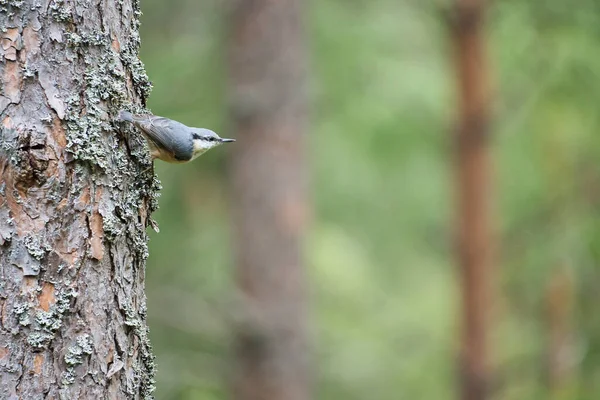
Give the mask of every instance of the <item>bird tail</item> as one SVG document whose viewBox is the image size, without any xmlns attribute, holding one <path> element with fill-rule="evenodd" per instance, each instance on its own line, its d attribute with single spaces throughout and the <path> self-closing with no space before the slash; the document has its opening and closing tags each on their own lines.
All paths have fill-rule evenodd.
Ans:
<svg viewBox="0 0 600 400">
<path fill-rule="evenodd" d="M 120 110 L 118 114 L 118 120 L 123 121 L 129 122 L 133 122 L 134 121 L 134 117 L 132 113 L 129 112 L 124 110 Z"/>
</svg>

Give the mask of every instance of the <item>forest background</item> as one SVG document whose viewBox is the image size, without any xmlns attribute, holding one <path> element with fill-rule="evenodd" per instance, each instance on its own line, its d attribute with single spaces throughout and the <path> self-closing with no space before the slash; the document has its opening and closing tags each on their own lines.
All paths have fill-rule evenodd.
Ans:
<svg viewBox="0 0 600 400">
<path fill-rule="evenodd" d="M 380 0 L 324 0 L 304 2 L 308 49 L 310 114 L 308 157 L 314 208 L 306 249 L 317 398 L 328 399 L 451 399 L 457 396 L 457 350 L 459 346 L 460 284 L 454 251 L 454 183 L 452 134 L 456 117 L 456 73 L 443 2 Z M 600 98 L 600 3 L 590 0 L 577 2 L 496 0 L 490 3 L 487 21 L 487 47 L 492 74 L 493 112 L 492 127 L 494 222 L 498 249 L 493 272 L 494 295 L 491 342 L 494 368 L 494 399 L 597 399 L 600 393 L 600 322 L 597 305 L 600 301 L 600 216 L 600 146 L 598 105 Z M 157 398 L 168 400 L 226 399 L 231 365 L 229 311 L 233 283 L 227 154 L 231 150 L 222 146 L 187 166 L 155 164 L 163 186 L 159 212 L 154 214 L 162 233 L 151 235 L 147 280 L 149 326 L 158 364 Z M 143 0 L 141 57 L 154 86 L 149 102 L 151 111 L 196 126 L 209 127 L 227 138 L 229 132 L 226 99 L 225 40 L 228 20 L 221 1 Z"/>
</svg>

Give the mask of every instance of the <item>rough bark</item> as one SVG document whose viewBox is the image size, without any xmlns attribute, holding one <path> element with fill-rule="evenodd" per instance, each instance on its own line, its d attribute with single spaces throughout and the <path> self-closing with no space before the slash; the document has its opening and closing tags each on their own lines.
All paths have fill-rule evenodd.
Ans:
<svg viewBox="0 0 600 400">
<path fill-rule="evenodd" d="M 241 318 L 235 333 L 236 372 L 233 384 L 233 398 L 246 400 L 273 399 L 302 400 L 310 397 L 310 382 L 308 371 L 306 289 L 302 242 L 307 218 L 307 174 L 305 168 L 306 99 L 305 92 L 305 53 L 302 28 L 302 0 L 271 1 L 267 0 L 235 1 L 230 20 L 229 56 L 231 116 L 235 135 L 238 139 L 231 161 L 234 234 L 237 253 L 236 278 L 240 298 Z"/>
<path fill-rule="evenodd" d="M 154 385 L 154 364 L 147 333 L 144 287 L 144 270 L 147 253 L 145 226 L 156 202 L 154 174 L 141 174 L 149 165 L 147 153 L 140 140 L 127 139 L 111 121 L 117 110 L 130 103 L 142 103 L 151 88 L 138 57 L 140 7 L 137 0 L 0 0 L 0 85 L 0 119 L 2 126 L 0 143 L 0 399 L 92 399 L 151 398 Z"/>
<path fill-rule="evenodd" d="M 489 125 L 489 94 L 487 61 L 485 51 L 484 16 L 485 0 L 456 0 L 451 22 L 456 54 L 455 58 L 458 75 L 459 123 L 456 137 L 458 214 L 458 248 L 462 282 L 463 304 L 463 325 L 461 358 L 462 398 L 466 400 L 481 400 L 489 397 L 490 369 L 488 342 L 492 290 L 491 286 L 492 242 L 491 228 L 490 191 L 492 182 Z"/>
</svg>

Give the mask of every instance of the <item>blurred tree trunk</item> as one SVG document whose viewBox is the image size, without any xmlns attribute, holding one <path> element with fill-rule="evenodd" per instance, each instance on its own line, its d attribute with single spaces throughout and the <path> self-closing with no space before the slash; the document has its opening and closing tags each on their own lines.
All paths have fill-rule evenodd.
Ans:
<svg viewBox="0 0 600 400">
<path fill-rule="evenodd" d="M 231 161 L 234 234 L 237 248 L 236 277 L 241 306 L 241 322 L 236 326 L 235 339 L 236 373 L 233 384 L 234 398 L 247 400 L 272 399 L 300 400 L 309 398 L 310 388 L 308 368 L 306 289 L 303 255 L 303 239 L 307 217 L 307 175 L 305 163 L 306 97 L 304 36 L 302 29 L 302 0 L 252 0 L 234 2 L 230 20 L 229 57 L 231 115 L 238 143 L 235 147 Z"/>
<path fill-rule="evenodd" d="M 147 96 L 150 86 L 137 56 L 139 44 L 138 28 L 140 11 L 137 0 L 106 0 L 93 2 L 82 0 L 40 2 L 26 0 L 0 2 L 1 48 L 0 93 L 0 265 L 0 399 L 96 399 L 151 398 L 154 387 L 154 365 L 147 334 L 144 282 L 144 269 L 147 252 L 145 227 L 148 216 L 155 206 L 152 176 L 145 178 L 139 172 L 149 166 L 144 147 L 136 146 L 136 162 L 130 157 L 128 145 L 112 126 L 109 115 L 132 99 L 138 103 Z"/>
<path fill-rule="evenodd" d="M 485 48 L 484 16 L 485 0 L 456 0 L 451 20 L 453 37 L 456 52 L 455 58 L 458 75 L 459 121 L 456 139 L 457 163 L 458 225 L 458 249 L 462 280 L 463 302 L 463 326 L 460 370 L 462 385 L 462 398 L 466 400 L 481 400 L 489 397 L 490 369 L 487 339 L 492 305 L 491 297 L 492 293 L 491 280 L 492 249 L 490 201 L 491 197 L 490 189 L 492 185 L 489 121 L 489 103 L 488 70 Z"/>
<path fill-rule="evenodd" d="M 574 314 L 576 294 L 574 293 L 576 287 L 570 270 L 566 267 L 561 267 L 553 271 L 546 285 L 546 320 L 548 341 L 547 342 L 547 381 L 551 400 L 557 400 L 577 398 L 576 386 L 577 364 L 577 348 L 575 338 Z"/>
</svg>

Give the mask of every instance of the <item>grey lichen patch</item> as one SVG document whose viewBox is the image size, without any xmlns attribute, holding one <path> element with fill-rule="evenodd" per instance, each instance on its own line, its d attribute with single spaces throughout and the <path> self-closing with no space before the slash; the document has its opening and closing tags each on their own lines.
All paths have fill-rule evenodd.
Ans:
<svg viewBox="0 0 600 400">
<path fill-rule="evenodd" d="M 141 355 L 145 373 L 142 374 L 142 378 L 140 384 L 142 398 L 152 398 L 153 393 L 156 389 L 156 382 L 155 377 L 156 369 L 155 358 L 153 354 L 151 345 L 148 336 L 148 330 L 146 324 L 144 327 L 144 337 L 141 344 Z"/>
<path fill-rule="evenodd" d="M 149 195 L 150 199 L 150 210 L 154 211 L 159 209 L 159 203 L 158 201 L 160 197 L 162 188 L 163 188 L 161 182 L 155 177 L 153 177 L 153 180 L 149 190 L 150 191 Z"/>
<path fill-rule="evenodd" d="M 24 0 L 0 0 L 0 14 L 5 14 L 8 20 L 9 19 L 13 18 L 18 10 L 23 6 Z M 3 30 L 5 29 L 3 26 Z"/>
<path fill-rule="evenodd" d="M 108 240 L 108 241 L 112 241 L 119 237 L 123 234 L 125 230 L 123 222 L 117 217 L 115 215 L 112 209 L 108 209 L 104 204 L 101 204 L 99 210 L 99 211 L 103 218 L 102 223 L 103 221 L 104 238 Z"/>
<path fill-rule="evenodd" d="M 133 328 L 134 333 L 138 338 L 140 344 L 138 350 L 141 357 L 141 365 L 134 363 L 134 370 L 136 373 L 136 379 L 139 385 L 142 398 L 152 398 L 152 395 L 156 388 L 155 374 L 156 370 L 155 358 L 152 351 L 152 347 L 149 338 L 149 331 L 147 325 L 140 320 L 145 316 L 145 306 L 141 307 L 139 313 L 136 313 L 130 305 L 126 305 L 123 307 L 126 317 L 125 324 Z M 144 371 L 147 373 L 140 373 Z"/>
<path fill-rule="evenodd" d="M 8 153 L 12 152 L 16 148 L 15 144 L 14 137 L 18 136 L 18 131 L 13 128 L 9 128 L 2 126 L 0 129 L 0 150 Z"/>
<path fill-rule="evenodd" d="M 22 165 L 23 159 L 23 152 L 19 151 L 20 150 L 19 143 L 22 142 L 18 139 L 20 134 L 16 129 L 8 128 L 3 128 L 0 132 L 0 153 L 5 153 L 3 154 L 9 161 L 11 167 L 15 168 L 15 171 L 18 172 L 19 178 L 24 174 L 18 171 L 18 167 Z"/>
<path fill-rule="evenodd" d="M 77 366 L 83 364 L 83 358 L 88 355 L 92 354 L 94 350 L 91 337 L 87 333 L 77 337 L 75 344 L 69 347 L 65 356 L 65 364 L 67 364 L 67 369 L 62 376 L 62 385 L 70 385 L 74 383 L 77 376 L 75 369 Z"/>
<path fill-rule="evenodd" d="M 56 303 L 49 309 L 57 314 L 62 314 L 66 312 L 69 308 L 70 303 L 72 299 L 76 298 L 78 296 L 78 292 L 72 287 L 68 287 L 66 288 L 58 290 L 55 295 L 56 299 Z M 65 281 L 66 286 L 70 284 L 69 281 Z"/>
<path fill-rule="evenodd" d="M 145 101 L 152 89 L 152 85 L 148 78 L 143 64 L 137 55 L 138 54 L 141 42 L 139 34 L 141 11 L 139 0 L 132 0 L 133 17 L 131 23 L 131 34 L 126 44 L 122 47 L 121 56 L 121 60 L 125 66 L 129 68 L 134 86 L 140 97 Z"/>
<path fill-rule="evenodd" d="M 131 77 L 138 95 L 144 99 L 148 97 L 152 89 L 152 85 L 147 76 L 144 65 L 137 55 L 139 44 L 139 37 L 137 33 L 122 47 L 121 60 L 124 65 L 128 67 L 131 73 Z"/>
<path fill-rule="evenodd" d="M 74 383 L 76 376 L 75 368 L 79 365 L 83 363 L 83 359 L 84 357 L 93 353 L 92 339 L 87 333 L 76 337 L 76 343 L 68 348 L 67 352 L 64 357 L 64 360 L 67 366 L 67 370 L 62 374 L 62 385 L 68 385 Z"/>
<path fill-rule="evenodd" d="M 47 252 L 51 251 L 52 249 L 48 244 L 44 243 L 40 237 L 32 235 L 27 235 L 24 240 L 24 243 L 30 255 L 37 260 L 41 260 L 45 256 Z"/>
<path fill-rule="evenodd" d="M 44 311 L 39 311 L 36 315 L 35 319 L 41 329 L 46 330 L 46 331 L 53 332 L 59 329 L 62 324 L 61 318 L 57 318 L 57 313 L 49 311 L 48 312 Z"/>
<path fill-rule="evenodd" d="M 73 11 L 71 6 L 65 4 L 65 0 L 52 0 L 49 5 L 49 10 L 52 17 L 58 22 L 73 22 Z"/>
<path fill-rule="evenodd" d="M 2 207 L 0 210 L 0 247 L 7 243 L 11 242 L 14 234 L 15 234 L 15 224 L 14 220 L 10 215 L 8 207 Z M 4 194 L 0 194 L 0 196 L 4 197 Z M 2 189 L 1 184 L 0 189 Z"/>
<path fill-rule="evenodd" d="M 75 369 L 71 367 L 68 367 L 66 371 L 62 373 L 62 378 L 61 383 L 66 386 L 69 385 L 73 384 L 75 382 L 76 376 Z"/>
<path fill-rule="evenodd" d="M 13 306 L 13 312 L 17 318 L 20 325 L 23 326 L 30 326 L 31 322 L 29 315 L 29 311 L 30 307 L 27 302 L 16 302 Z"/>
<path fill-rule="evenodd" d="M 77 159 L 84 161 L 88 161 L 104 170 L 108 169 L 107 155 L 107 151 L 102 144 L 102 127 L 104 123 L 97 115 L 97 107 L 93 102 L 87 103 L 91 106 L 85 114 L 79 114 L 80 106 L 80 101 L 79 96 L 72 96 L 67 99 L 67 111 L 65 115 L 65 119 L 67 127 L 67 150 Z"/>
<path fill-rule="evenodd" d="M 124 308 L 125 315 L 126 317 L 124 322 L 125 324 L 126 325 L 130 327 L 135 328 L 139 327 L 140 323 L 141 323 L 134 309 L 129 305 L 126 305 L 122 308 Z"/>
<path fill-rule="evenodd" d="M 107 107 L 117 109 L 128 100 L 127 96 L 125 72 L 119 62 L 119 56 L 112 48 L 109 34 L 101 31 L 81 32 L 68 31 L 64 33 L 68 47 L 82 56 L 86 66 L 83 75 L 78 83 L 84 87 L 83 96 L 79 94 L 67 98 L 67 111 L 64 119 L 66 123 L 67 150 L 77 159 L 89 162 L 93 165 L 99 166 L 104 172 L 110 172 L 116 149 L 120 158 L 124 158 L 127 163 L 126 156 L 123 150 L 108 147 L 105 138 L 111 134 L 113 130 L 106 111 Z"/>
<path fill-rule="evenodd" d="M 136 250 L 136 254 L 140 259 L 145 261 L 149 256 L 149 252 L 147 242 L 144 236 L 137 234 L 139 232 L 144 232 L 145 228 L 141 223 L 136 222 L 130 226 L 131 234 L 133 245 Z"/>
<path fill-rule="evenodd" d="M 13 15 L 15 11 L 19 9 L 23 6 L 24 0 L 0 0 L 0 13 L 6 13 L 9 18 Z"/>
<path fill-rule="evenodd" d="M 76 366 L 82 364 L 84 355 L 91 355 L 93 351 L 92 340 L 88 334 L 84 334 L 76 337 L 76 343 L 68 348 L 68 351 L 64 358 L 66 364 L 70 366 Z"/>
<path fill-rule="evenodd" d="M 106 46 L 109 42 L 108 34 L 100 31 L 93 31 L 95 32 L 87 33 L 65 32 L 64 34 L 67 40 L 66 42 L 68 46 L 75 48 L 82 46 Z"/>
<path fill-rule="evenodd" d="M 74 288 L 69 287 L 65 289 L 60 289 L 55 292 L 56 303 L 51 306 L 48 311 L 39 310 L 36 314 L 33 329 L 34 331 L 29 334 L 27 338 L 28 343 L 36 350 L 41 350 L 47 348 L 58 330 L 62 326 L 64 315 L 68 310 L 72 299 L 78 295 Z M 70 283 L 66 282 L 67 286 Z"/>
<path fill-rule="evenodd" d="M 54 336 L 51 334 L 44 332 L 31 332 L 27 337 L 27 342 L 34 350 L 39 351 L 46 349 Z"/>
</svg>

